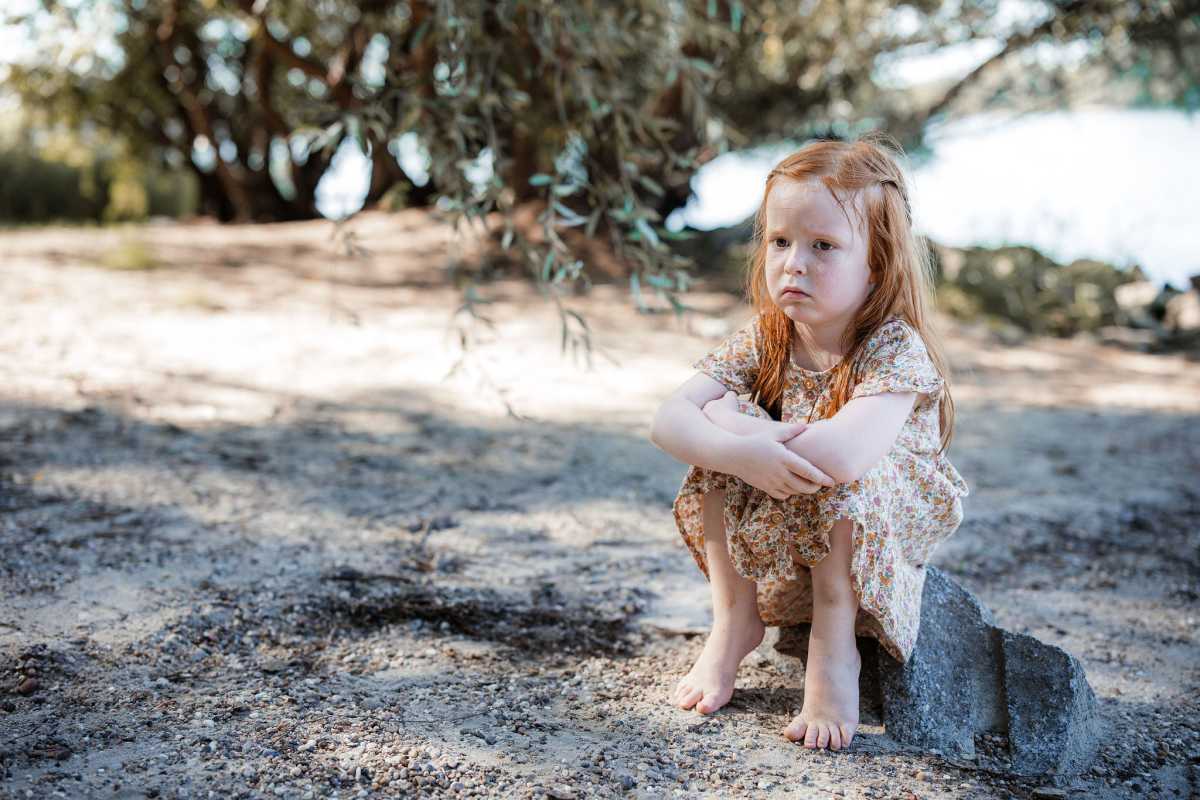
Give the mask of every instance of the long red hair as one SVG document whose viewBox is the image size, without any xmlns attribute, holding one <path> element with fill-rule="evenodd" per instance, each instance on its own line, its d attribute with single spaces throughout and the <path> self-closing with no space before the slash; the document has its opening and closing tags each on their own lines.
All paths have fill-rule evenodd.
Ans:
<svg viewBox="0 0 1200 800">
<path fill-rule="evenodd" d="M 785 178 L 799 181 L 818 180 L 828 188 L 845 213 L 849 198 L 863 190 L 870 280 L 876 285 L 845 331 L 842 348 L 845 355 L 831 373 L 829 395 L 822 408 L 814 409 L 817 418 L 830 418 L 848 401 L 857 379 L 858 362 L 867 339 L 892 316 L 905 320 L 919 333 L 934 364 L 945 382 L 939 405 L 941 452 L 952 440 L 955 413 L 949 385 L 948 366 L 933 321 L 933 268 L 927 243 L 913 232 L 908 179 L 900 166 L 903 150 L 888 134 L 874 130 L 851 142 L 815 139 L 782 160 L 769 172 L 754 223 L 753 249 L 747 265 L 746 293 L 758 316 L 762 334 L 758 374 L 751 397 L 777 420 L 781 417 L 785 380 L 792 349 L 793 331 L 808 345 L 804 324 L 795 324 L 770 298 L 765 275 L 767 244 L 765 240 L 766 200 L 777 181 Z"/>
</svg>

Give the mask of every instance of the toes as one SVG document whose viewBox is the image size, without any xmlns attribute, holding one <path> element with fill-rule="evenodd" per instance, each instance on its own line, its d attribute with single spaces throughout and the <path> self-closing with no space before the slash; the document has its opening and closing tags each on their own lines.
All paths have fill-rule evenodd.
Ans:
<svg viewBox="0 0 1200 800">
<path fill-rule="evenodd" d="M 687 687 L 686 691 L 684 691 L 678 699 L 678 705 L 682 708 L 686 709 L 691 708 L 704 695 L 701 689 L 694 687 Z"/>
<path fill-rule="evenodd" d="M 849 725 L 838 725 L 841 732 L 842 744 L 842 748 L 849 748 L 854 735 L 854 727 Z"/>
<path fill-rule="evenodd" d="M 807 726 L 804 741 L 805 747 L 812 748 L 817 747 L 818 735 L 818 725 L 810 722 Z"/>
<path fill-rule="evenodd" d="M 794 742 L 801 741 L 804 739 L 808 728 L 808 724 L 797 716 L 784 730 L 785 737 Z"/>
<path fill-rule="evenodd" d="M 840 726 L 836 725 L 830 725 L 829 744 L 829 748 L 832 750 L 840 750 L 842 745 L 842 739 Z"/>
<path fill-rule="evenodd" d="M 710 713 L 721 707 L 724 703 L 716 693 L 708 693 L 704 695 L 702 700 L 696 704 L 696 710 L 705 714 Z"/>
<path fill-rule="evenodd" d="M 826 748 L 829 745 L 830 731 L 828 724 L 819 724 L 816 745 L 818 749 Z"/>
</svg>

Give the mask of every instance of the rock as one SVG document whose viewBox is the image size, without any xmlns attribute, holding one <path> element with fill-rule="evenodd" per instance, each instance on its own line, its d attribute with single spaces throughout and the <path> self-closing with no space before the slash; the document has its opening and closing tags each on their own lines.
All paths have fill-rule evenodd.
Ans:
<svg viewBox="0 0 1200 800">
<path fill-rule="evenodd" d="M 1116 290 L 1126 284 L 1147 282 L 1141 270 L 1130 271 L 1090 259 L 1078 259 L 1068 264 L 1060 264 L 1035 249 L 1022 246 L 1007 246 L 993 249 L 976 247 L 962 249 L 945 246 L 932 242 L 938 276 L 939 305 L 944 296 L 948 301 L 947 310 L 958 316 L 975 317 L 981 313 L 995 319 L 1008 320 L 1026 332 L 1064 336 L 1130 318 L 1116 301 Z M 1133 306 L 1150 292 L 1144 288 L 1126 291 L 1126 301 Z M 1000 336 L 1012 336 L 1007 331 Z"/>
<path fill-rule="evenodd" d="M 863 662 L 859 690 L 864 707 L 878 708 L 887 733 L 898 741 L 953 758 L 968 759 L 975 757 L 974 736 L 989 733 L 1007 734 L 1012 773 L 1027 775 L 1073 776 L 1090 768 L 1102 732 L 1094 694 L 1077 659 L 1060 648 L 997 628 L 989 610 L 972 594 L 936 567 L 928 567 L 922 598 L 922 622 L 914 650 L 907 664 L 897 662 L 872 639 L 857 639 Z M 769 630 L 759 651 L 785 672 L 802 671 L 809 625 Z"/>
<path fill-rule="evenodd" d="M 1160 290 L 1156 283 L 1146 280 L 1137 280 L 1117 286 L 1114 290 L 1114 298 L 1119 308 L 1125 311 L 1141 310 L 1153 304 L 1158 296 Z"/>
<path fill-rule="evenodd" d="M 1120 285 L 1113 290 L 1114 300 L 1119 310 L 1117 317 L 1121 322 L 1136 328 L 1157 328 L 1157 322 L 1151 310 L 1161 290 L 1153 281 L 1134 281 L 1129 283 Z"/>
<path fill-rule="evenodd" d="M 1168 330 L 1183 332 L 1200 330 L 1200 290 L 1193 289 L 1179 294 L 1167 301 L 1164 319 L 1164 325 Z"/>
<path fill-rule="evenodd" d="M 995 691 L 1002 677 L 992 614 L 971 593 L 959 586 L 938 569 L 929 568 L 922 599 L 922 626 L 909 664 L 902 666 L 880 651 L 875 659 L 879 666 L 878 676 L 870 676 L 879 683 L 885 729 L 898 740 L 927 749 L 937 749 L 953 757 L 974 756 L 974 733 L 1004 728 L 1003 695 Z"/>
<path fill-rule="evenodd" d="M 1145 329 L 1131 328 L 1113 325 L 1114 326 L 1102 326 L 1092 335 L 1095 341 L 1105 344 L 1115 344 L 1119 346 L 1144 352 L 1152 352 L 1159 343 L 1161 334 L 1157 329 L 1148 329 L 1151 327 L 1144 325 Z"/>
<path fill-rule="evenodd" d="M 1002 636 L 1008 724 L 1014 767 L 1029 774 L 1052 773 L 1062 775 L 1076 775 L 1087 770 L 1095 756 L 1101 731 L 1095 698 L 1079 661 L 1060 648 L 1043 643 L 1031 636 L 1003 631 Z"/>
</svg>

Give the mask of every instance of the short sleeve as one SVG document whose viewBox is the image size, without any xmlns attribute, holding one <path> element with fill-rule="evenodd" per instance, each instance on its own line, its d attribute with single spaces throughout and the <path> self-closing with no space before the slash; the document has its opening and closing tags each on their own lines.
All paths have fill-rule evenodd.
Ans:
<svg viewBox="0 0 1200 800">
<path fill-rule="evenodd" d="M 757 317 L 755 317 L 720 343 L 716 348 L 692 364 L 693 368 L 707 375 L 725 386 L 729 390 L 739 395 L 750 393 L 758 374 L 758 332 Z"/>
<path fill-rule="evenodd" d="M 928 400 L 918 402 L 931 405 L 939 400 L 945 382 L 929 355 L 923 340 L 915 328 L 902 320 L 894 320 L 879 328 L 865 347 L 857 373 L 859 377 L 852 391 L 851 398 L 891 392 L 916 392 L 928 395 Z"/>
</svg>

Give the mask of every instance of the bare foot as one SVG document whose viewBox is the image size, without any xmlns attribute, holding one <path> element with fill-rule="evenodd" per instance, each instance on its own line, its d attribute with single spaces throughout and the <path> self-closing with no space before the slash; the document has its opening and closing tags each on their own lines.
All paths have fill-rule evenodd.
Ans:
<svg viewBox="0 0 1200 800">
<path fill-rule="evenodd" d="M 727 703 L 732 695 L 737 669 L 743 659 L 761 643 L 766 629 L 754 608 L 751 614 L 716 621 L 700 656 L 690 672 L 678 682 L 671 699 L 673 704 L 685 709 L 694 707 L 704 715 L 715 711 Z"/>
<path fill-rule="evenodd" d="M 804 747 L 836 750 L 849 747 L 859 721 L 859 676 L 861 661 L 853 635 L 835 637 L 832 641 L 810 635 L 809 652 L 805 676 L 804 701 L 801 711 L 784 730 L 785 737 L 795 742 L 803 741 Z"/>
</svg>

